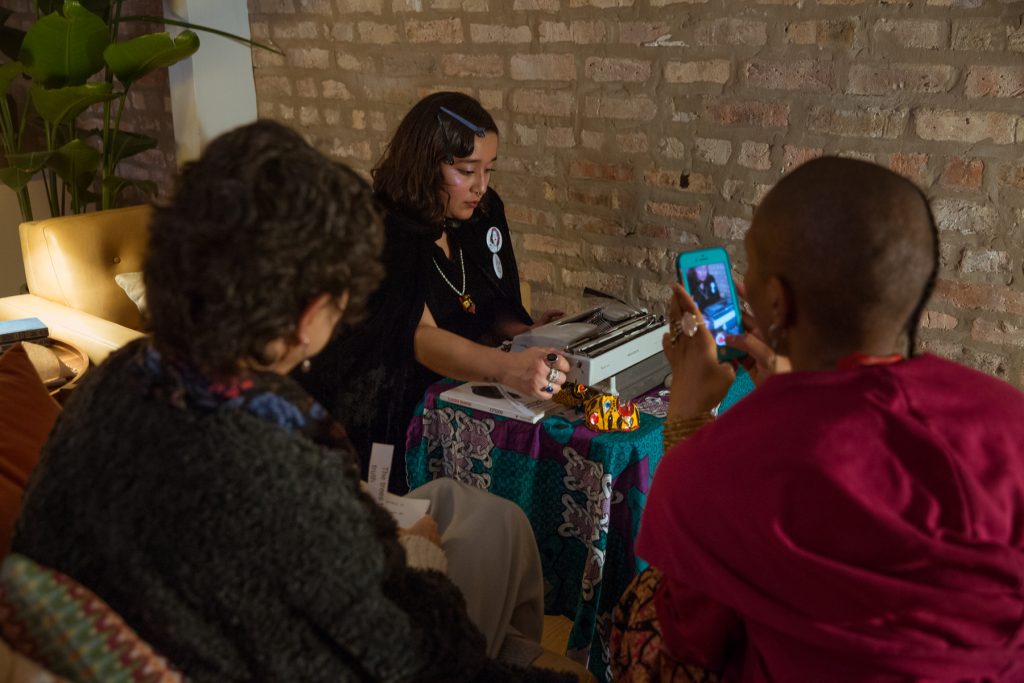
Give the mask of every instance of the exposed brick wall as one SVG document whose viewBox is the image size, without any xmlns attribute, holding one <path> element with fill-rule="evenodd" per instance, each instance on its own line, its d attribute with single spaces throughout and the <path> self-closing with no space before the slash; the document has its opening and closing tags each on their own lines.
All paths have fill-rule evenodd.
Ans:
<svg viewBox="0 0 1024 683">
<path fill-rule="evenodd" d="M 253 34 L 285 49 L 285 57 L 254 52 L 259 113 L 299 126 L 319 147 L 360 169 L 369 169 L 402 115 L 417 98 L 436 89 L 462 89 L 478 97 L 497 119 L 503 134 L 495 186 L 505 198 L 523 274 L 534 286 L 534 307 L 572 307 L 577 289 L 586 283 L 660 308 L 671 279 L 673 253 L 696 244 L 725 244 L 741 272 L 746 265 L 741 242 L 756 202 L 785 171 L 822 153 L 846 154 L 888 165 L 920 183 L 932 197 L 942 232 L 942 277 L 920 335 L 928 347 L 1024 386 L 1024 33 L 1022 4 L 1000 0 L 932 0 L 875 2 L 852 0 L 250 0 Z"/>
<path fill-rule="evenodd" d="M 158 140 L 158 147 L 128 159 L 117 168 L 120 175 L 138 180 L 151 180 L 157 183 L 162 195 L 169 191 L 175 168 L 175 143 L 167 71 L 161 68 L 133 85 L 121 124 L 123 130 L 149 135 Z M 11 0 L 3 4 L 16 12 L 8 21 L 8 25 L 26 30 L 35 19 L 35 4 L 33 0 Z M 122 12 L 124 16 L 134 15 L 163 16 L 162 0 L 124 0 Z M 139 23 L 124 23 L 121 28 L 119 40 L 126 40 L 145 33 L 164 30 L 162 26 Z M 83 128 L 102 128 L 102 109 L 97 107 L 78 120 Z M 146 198 L 129 188 L 124 191 L 122 203 L 129 204 L 143 202 Z M 46 207 L 38 206 L 36 210 L 41 211 Z"/>
</svg>

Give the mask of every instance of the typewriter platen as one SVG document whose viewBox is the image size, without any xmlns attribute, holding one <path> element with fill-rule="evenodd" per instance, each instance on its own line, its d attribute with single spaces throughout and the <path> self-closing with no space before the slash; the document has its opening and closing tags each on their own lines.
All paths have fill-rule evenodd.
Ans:
<svg viewBox="0 0 1024 683">
<path fill-rule="evenodd" d="M 571 366 L 567 381 L 595 387 L 629 400 L 662 383 L 670 369 L 662 350 L 661 340 L 668 327 L 663 317 L 618 301 L 610 301 L 566 317 L 516 336 L 512 341 L 512 352 L 531 347 L 553 347 L 563 350 Z"/>
</svg>

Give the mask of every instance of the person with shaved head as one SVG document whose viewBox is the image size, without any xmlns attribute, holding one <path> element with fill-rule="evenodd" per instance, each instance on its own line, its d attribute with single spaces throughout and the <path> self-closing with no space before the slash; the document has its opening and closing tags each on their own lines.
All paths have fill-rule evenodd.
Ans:
<svg viewBox="0 0 1024 683">
<path fill-rule="evenodd" d="M 745 241 L 748 258 L 746 290 L 760 340 L 754 333 L 728 339 L 730 344 L 748 351 L 760 387 L 717 421 L 710 416 L 734 376 L 732 368 L 717 362 L 715 345 L 691 299 L 676 285 L 669 306 L 673 329 L 664 344 L 673 369 L 672 397 L 665 444 L 675 441 L 656 473 L 641 525 L 637 553 L 653 567 L 640 575 L 620 602 L 612 644 L 617 680 L 735 681 L 740 682 L 1024 681 L 1024 394 L 1006 383 L 916 349 L 915 331 L 938 272 L 938 234 L 926 198 L 911 182 L 880 166 L 850 159 L 823 158 L 805 164 L 781 180 L 758 207 Z"/>
</svg>

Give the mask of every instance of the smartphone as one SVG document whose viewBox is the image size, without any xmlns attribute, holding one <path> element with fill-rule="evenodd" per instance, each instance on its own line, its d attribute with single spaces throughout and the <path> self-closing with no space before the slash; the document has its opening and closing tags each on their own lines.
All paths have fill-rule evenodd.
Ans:
<svg viewBox="0 0 1024 683">
<path fill-rule="evenodd" d="M 678 255 L 676 264 L 677 278 L 697 305 L 718 347 L 718 360 L 729 360 L 743 357 L 745 352 L 726 346 L 726 336 L 743 334 L 741 312 L 735 286 L 731 274 L 732 270 L 727 252 L 721 246 L 683 252 Z"/>
</svg>

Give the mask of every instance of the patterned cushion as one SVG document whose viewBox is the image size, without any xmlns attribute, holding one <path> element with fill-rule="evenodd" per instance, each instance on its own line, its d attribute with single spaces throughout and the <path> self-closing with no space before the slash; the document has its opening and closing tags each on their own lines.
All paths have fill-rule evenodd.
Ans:
<svg viewBox="0 0 1024 683">
<path fill-rule="evenodd" d="M 90 591 L 65 575 L 46 568 L 23 556 L 12 553 L 0 567 L 0 636 L 17 652 L 39 663 L 54 673 L 77 683 L 182 683 L 185 677 L 170 668 L 166 660 L 158 655 L 108 606 Z"/>
</svg>

